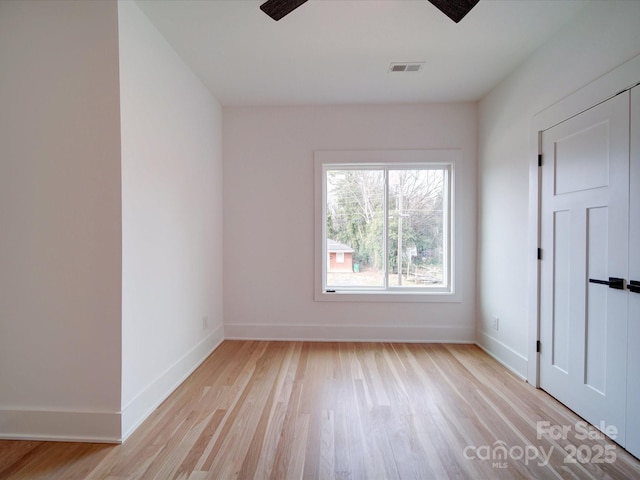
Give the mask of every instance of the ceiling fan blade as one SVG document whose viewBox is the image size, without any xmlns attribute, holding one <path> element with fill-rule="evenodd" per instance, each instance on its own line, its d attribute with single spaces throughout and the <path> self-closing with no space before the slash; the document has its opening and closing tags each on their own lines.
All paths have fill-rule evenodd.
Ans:
<svg viewBox="0 0 640 480">
<path fill-rule="evenodd" d="M 268 0 L 260 6 L 261 10 L 273 19 L 277 21 L 285 16 L 290 13 L 308 0 Z"/>
<path fill-rule="evenodd" d="M 427 0 L 435 6 L 456 23 L 459 23 L 473 7 L 477 4 L 479 0 Z"/>
</svg>

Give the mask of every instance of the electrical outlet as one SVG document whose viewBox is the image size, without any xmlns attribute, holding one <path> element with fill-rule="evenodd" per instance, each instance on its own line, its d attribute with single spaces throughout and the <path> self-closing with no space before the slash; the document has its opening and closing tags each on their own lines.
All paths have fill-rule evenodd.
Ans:
<svg viewBox="0 0 640 480">
<path fill-rule="evenodd" d="M 499 319 L 497 316 L 493 316 L 492 319 L 492 326 L 495 331 L 499 330 Z"/>
<path fill-rule="evenodd" d="M 208 328 L 208 316 L 203 316 L 202 319 L 202 329 L 205 330 Z"/>
</svg>

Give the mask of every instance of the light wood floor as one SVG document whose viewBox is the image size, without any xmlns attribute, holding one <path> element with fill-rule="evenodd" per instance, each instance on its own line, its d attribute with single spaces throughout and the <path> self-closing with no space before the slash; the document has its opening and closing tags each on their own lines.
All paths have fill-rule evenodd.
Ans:
<svg viewBox="0 0 640 480">
<path fill-rule="evenodd" d="M 608 440 L 582 439 L 581 419 L 544 393 L 517 378 L 475 346 L 467 345 L 225 341 L 180 388 L 173 393 L 123 445 L 13 441 L 0 441 L 0 479 L 229 479 L 238 478 L 433 479 L 556 478 L 640 479 L 640 462 Z M 538 434 L 546 420 L 545 432 L 570 429 L 563 439 Z"/>
</svg>

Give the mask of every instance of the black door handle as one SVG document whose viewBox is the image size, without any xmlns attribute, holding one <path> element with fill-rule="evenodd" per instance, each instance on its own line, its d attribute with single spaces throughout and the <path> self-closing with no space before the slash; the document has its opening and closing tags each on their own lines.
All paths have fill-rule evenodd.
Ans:
<svg viewBox="0 0 640 480">
<path fill-rule="evenodd" d="M 631 279 L 627 287 L 629 291 L 633 292 L 634 293 L 640 293 L 640 281 L 632 280 Z"/>
<path fill-rule="evenodd" d="M 623 290 L 624 288 L 624 279 L 615 277 L 609 277 L 609 281 L 594 279 L 589 279 L 589 283 L 601 284 L 609 286 L 609 288 Z"/>
</svg>

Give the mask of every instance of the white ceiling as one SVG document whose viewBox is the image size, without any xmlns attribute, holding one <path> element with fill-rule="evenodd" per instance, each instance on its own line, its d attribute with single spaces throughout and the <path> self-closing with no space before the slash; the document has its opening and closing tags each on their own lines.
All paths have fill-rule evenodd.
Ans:
<svg viewBox="0 0 640 480">
<path fill-rule="evenodd" d="M 589 2 L 584 0 L 483 0 L 457 25 L 426 0 L 311 0 L 276 23 L 258 8 L 264 0 L 137 0 L 138 5 L 224 106 L 265 105 L 466 101 L 478 100 L 551 36 L 555 34 Z M 390 62 L 426 62 L 419 73 L 389 73 Z"/>
</svg>

